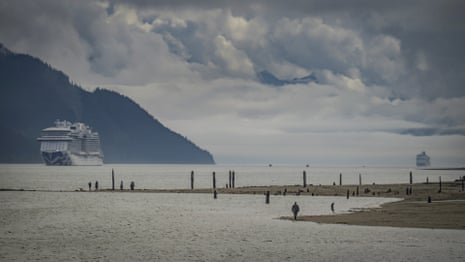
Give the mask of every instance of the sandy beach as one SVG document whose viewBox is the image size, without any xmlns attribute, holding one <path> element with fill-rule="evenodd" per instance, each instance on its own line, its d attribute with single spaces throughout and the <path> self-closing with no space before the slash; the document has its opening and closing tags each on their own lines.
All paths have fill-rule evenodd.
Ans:
<svg viewBox="0 0 465 262">
<path fill-rule="evenodd" d="M 396 184 L 368 185 L 358 186 L 358 196 L 356 185 L 309 185 L 305 187 L 296 185 L 280 186 L 245 187 L 231 189 L 221 188 L 216 189 L 218 194 L 264 194 L 269 190 L 271 196 L 276 195 L 290 194 L 294 195 L 335 196 L 347 197 L 349 191 L 349 199 L 355 197 L 395 197 L 403 200 L 386 204 L 380 208 L 361 210 L 354 210 L 350 213 L 318 216 L 299 216 L 298 221 L 309 221 L 319 223 L 339 224 L 373 226 L 405 227 L 416 228 L 465 229 L 465 194 L 462 190 L 461 182 L 443 182 L 440 189 L 439 183 Z M 140 192 L 160 192 L 183 193 L 211 193 L 213 189 L 151 190 L 136 190 Z M 280 219 L 293 219 L 290 215 Z M 407 194 L 407 190 L 411 187 L 413 192 Z M 431 203 L 428 203 L 428 197 L 431 197 Z"/>
<path fill-rule="evenodd" d="M 340 214 L 335 206 L 335 215 L 307 216 L 299 216 L 297 221 L 309 221 L 319 223 L 376 226 L 449 229 L 465 229 L 465 193 L 462 189 L 461 181 L 448 181 L 441 184 L 435 183 L 396 184 L 344 185 L 308 185 L 304 187 L 300 185 L 266 186 L 261 186 L 230 188 L 216 188 L 217 194 L 258 194 L 263 195 L 270 190 L 270 197 L 281 195 L 341 196 L 349 199 L 359 197 L 385 197 L 398 198 L 403 200 L 386 204 L 379 208 L 371 209 L 351 210 L 351 213 Z M 213 193 L 213 188 L 183 189 L 137 189 L 133 191 L 126 189 L 122 191 L 116 188 L 114 192 L 125 193 L 137 192 L 150 193 Z M 98 192 L 104 192 L 113 191 L 105 187 Z M 294 219 L 290 216 L 284 216 L 279 219 Z M 89 192 L 83 189 L 75 191 Z M 430 196 L 432 203 L 427 203 Z"/>
</svg>

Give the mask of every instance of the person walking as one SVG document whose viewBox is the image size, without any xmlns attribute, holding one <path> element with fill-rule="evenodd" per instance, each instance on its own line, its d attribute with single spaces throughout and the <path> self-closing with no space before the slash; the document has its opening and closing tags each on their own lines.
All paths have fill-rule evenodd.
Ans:
<svg viewBox="0 0 465 262">
<path fill-rule="evenodd" d="M 98 191 L 98 181 L 96 181 L 95 184 L 95 191 Z"/>
<path fill-rule="evenodd" d="M 292 207 L 292 211 L 294 216 L 294 220 L 298 219 L 297 218 L 298 213 L 300 210 L 300 209 L 297 203 L 295 202 L 293 206 Z"/>
</svg>

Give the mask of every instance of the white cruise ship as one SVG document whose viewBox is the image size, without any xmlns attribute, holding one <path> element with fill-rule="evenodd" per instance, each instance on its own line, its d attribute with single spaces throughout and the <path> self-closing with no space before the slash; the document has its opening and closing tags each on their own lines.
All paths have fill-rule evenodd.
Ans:
<svg viewBox="0 0 465 262">
<path fill-rule="evenodd" d="M 90 127 L 78 122 L 73 124 L 67 121 L 60 121 L 55 121 L 55 126 L 43 129 L 41 135 L 37 140 L 41 142 L 40 149 L 42 157 L 46 165 L 103 165 L 103 154 L 100 145 L 100 139 L 98 133 L 91 130 Z"/>
<path fill-rule="evenodd" d="M 424 151 L 421 153 L 416 155 L 416 166 L 419 168 L 429 167 L 430 165 L 430 158 Z"/>
</svg>

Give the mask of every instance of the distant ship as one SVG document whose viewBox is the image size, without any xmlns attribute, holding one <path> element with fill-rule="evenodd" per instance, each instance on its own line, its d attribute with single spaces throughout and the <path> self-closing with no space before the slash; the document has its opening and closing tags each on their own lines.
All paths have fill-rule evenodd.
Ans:
<svg viewBox="0 0 465 262">
<path fill-rule="evenodd" d="M 421 153 L 416 155 L 416 166 L 419 168 L 429 167 L 430 165 L 430 158 L 424 151 Z"/>
<path fill-rule="evenodd" d="M 64 166 L 79 165 L 103 165 L 103 154 L 100 145 L 99 133 L 91 131 L 90 127 L 81 122 L 73 123 L 66 121 L 55 121 L 55 126 L 46 128 L 42 130 L 41 135 L 37 140 L 41 142 L 40 149 L 42 157 L 46 165 L 60 165 Z"/>
</svg>

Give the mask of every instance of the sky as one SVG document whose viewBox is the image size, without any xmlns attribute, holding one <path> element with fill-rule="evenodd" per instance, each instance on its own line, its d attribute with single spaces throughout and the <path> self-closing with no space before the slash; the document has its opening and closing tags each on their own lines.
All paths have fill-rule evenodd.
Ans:
<svg viewBox="0 0 465 262">
<path fill-rule="evenodd" d="M 415 154 L 426 151 L 434 166 L 465 166 L 465 15 L 465 1 L 443 0 L 439 1 L 305 0 L 246 0 L 227 1 L 221 0 L 146 0 L 72 1 L 50 0 L 2 0 L 0 4 L 0 42 L 12 51 L 36 56 L 69 75 L 70 79 L 90 91 L 98 87 L 114 90 L 133 99 L 165 125 L 212 153 L 217 163 L 234 164 L 304 164 L 326 166 L 415 166 Z M 272 85 L 260 79 L 261 72 L 267 72 L 282 80 L 290 80 L 312 75 L 316 80 Z"/>
</svg>

